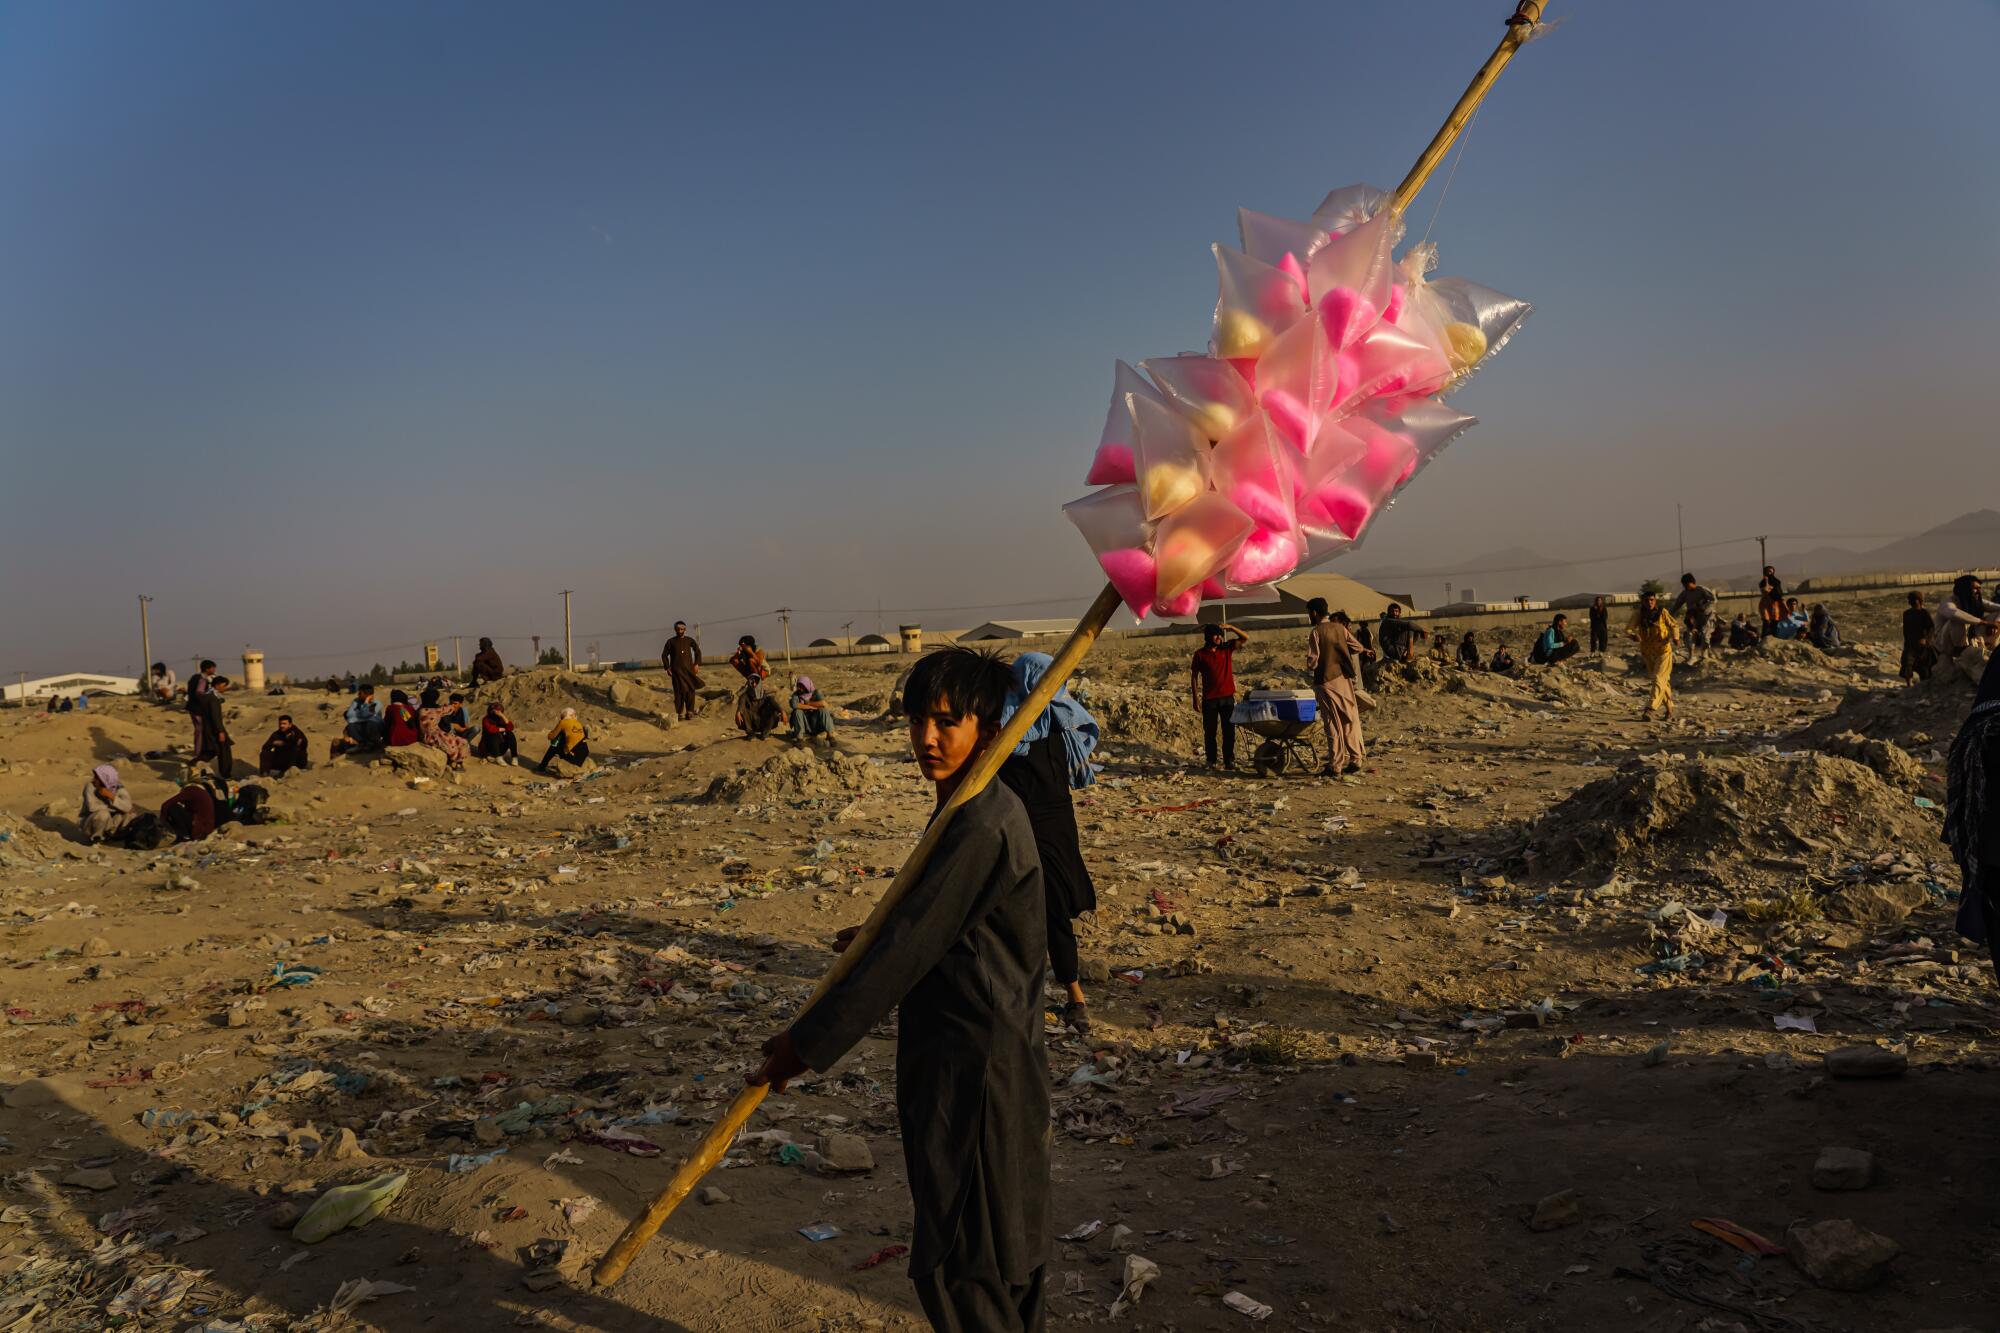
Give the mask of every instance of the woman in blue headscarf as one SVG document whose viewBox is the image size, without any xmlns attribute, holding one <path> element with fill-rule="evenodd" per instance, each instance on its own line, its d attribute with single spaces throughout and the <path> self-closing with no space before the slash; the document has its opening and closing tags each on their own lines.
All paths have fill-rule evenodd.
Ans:
<svg viewBox="0 0 2000 1333">
<path fill-rule="evenodd" d="M 1070 791 L 1095 782 L 1089 758 L 1098 743 L 1099 727 L 1066 688 L 1059 691 L 1000 770 L 1000 779 L 1020 798 L 1028 814 L 1041 859 L 1046 890 L 1047 932 L 1052 974 L 1067 990 L 1063 1021 L 1080 1035 L 1089 1033 L 1088 1011 L 1079 981 L 1078 953 L 1072 920 L 1097 908 L 1094 887 L 1082 856 Z M 1002 716 L 1003 724 L 1021 706 L 1054 661 L 1047 653 L 1026 653 L 1011 665 L 1014 683 Z"/>
</svg>

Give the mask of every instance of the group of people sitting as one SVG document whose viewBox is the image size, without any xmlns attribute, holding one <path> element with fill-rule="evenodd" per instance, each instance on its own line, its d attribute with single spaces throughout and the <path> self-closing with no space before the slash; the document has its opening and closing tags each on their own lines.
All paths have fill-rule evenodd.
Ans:
<svg viewBox="0 0 2000 1333">
<path fill-rule="evenodd" d="M 796 676 L 789 697 L 782 703 L 765 685 L 770 672 L 765 656 L 752 635 L 743 635 L 729 661 L 742 680 L 735 698 L 735 723 L 751 739 L 760 739 L 788 726 L 793 741 L 816 745 L 822 738 L 829 747 L 833 745 L 832 711 L 814 681 L 805 675 Z"/>
<path fill-rule="evenodd" d="M 83 791 L 78 823 L 86 843 L 109 843 L 137 850 L 150 850 L 176 843 L 204 839 L 226 823 L 262 824 L 267 820 L 265 788 L 245 783 L 231 793 L 226 783 L 185 783 L 156 813 L 139 809 L 114 764 L 96 765 Z"/>
<path fill-rule="evenodd" d="M 343 735 L 332 743 L 332 755 L 425 744 L 440 751 L 451 770 L 462 770 L 468 757 L 500 762 L 520 762 L 515 725 L 499 700 L 488 701 L 477 725 L 472 722 L 465 695 L 454 691 L 445 702 L 436 683 L 422 690 L 415 703 L 403 689 L 392 689 L 386 711 L 376 703 L 374 685 L 362 683 L 345 711 Z M 558 759 L 580 768 L 590 757 L 588 732 L 573 707 L 567 707 L 548 733 L 549 747 L 537 766 L 539 772 L 551 773 L 550 763 Z"/>
</svg>

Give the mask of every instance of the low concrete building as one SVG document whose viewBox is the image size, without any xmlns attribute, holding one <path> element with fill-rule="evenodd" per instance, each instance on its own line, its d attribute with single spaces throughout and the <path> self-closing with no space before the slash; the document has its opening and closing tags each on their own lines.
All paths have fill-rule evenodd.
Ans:
<svg viewBox="0 0 2000 1333">
<path fill-rule="evenodd" d="M 958 634 L 955 641 L 962 643 L 1054 637 L 1068 635 L 1075 627 L 1075 620 L 1061 618 L 989 621 Z"/>
<path fill-rule="evenodd" d="M 63 675 L 20 681 L 6 682 L 0 692 L 0 697 L 11 703 L 48 699 L 52 697 L 73 697 L 80 694 L 104 694 L 131 695 L 139 692 L 138 679 L 90 673 L 70 673 Z"/>
</svg>

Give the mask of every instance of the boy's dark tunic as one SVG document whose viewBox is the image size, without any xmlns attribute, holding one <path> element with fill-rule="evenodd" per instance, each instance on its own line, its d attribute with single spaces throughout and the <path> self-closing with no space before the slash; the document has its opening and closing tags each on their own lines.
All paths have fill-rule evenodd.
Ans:
<svg viewBox="0 0 2000 1333">
<path fill-rule="evenodd" d="M 915 1217 L 909 1272 L 936 1324 L 935 1294 L 966 1312 L 1011 1289 L 1039 1298 L 1039 1271 L 1046 1259 L 1050 1100 L 1043 1037 L 1043 991 L 1046 950 L 1044 886 L 1033 833 L 1019 798 L 997 781 L 958 809 L 918 883 L 889 916 L 880 936 L 852 972 L 791 1026 L 791 1037 L 802 1060 L 824 1072 L 899 1004 L 897 1087 L 900 1124 Z"/>
</svg>

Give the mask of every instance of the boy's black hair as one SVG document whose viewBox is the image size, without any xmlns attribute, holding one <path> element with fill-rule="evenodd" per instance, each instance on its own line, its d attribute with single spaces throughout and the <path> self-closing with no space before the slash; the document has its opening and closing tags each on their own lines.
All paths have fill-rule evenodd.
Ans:
<svg viewBox="0 0 2000 1333">
<path fill-rule="evenodd" d="M 209 659 L 205 659 L 201 661 L 199 669 L 205 671 L 216 667 L 216 662 Z"/>
<path fill-rule="evenodd" d="M 914 666 L 904 688 L 902 704 L 905 715 L 913 719 L 927 715 L 941 703 L 962 716 L 973 716 L 984 726 L 997 726 L 1014 679 L 1007 665 L 996 655 L 956 645 L 927 654 Z"/>
<path fill-rule="evenodd" d="M 1220 640 L 1224 635 L 1224 631 L 1221 625 L 1209 622 L 1202 627 L 1203 639 L 1211 641 Z"/>
<path fill-rule="evenodd" d="M 1326 599 L 1322 597 L 1314 597 L 1308 601 L 1307 606 L 1308 613 L 1325 617 L 1329 611 L 1329 605 Z"/>
</svg>

